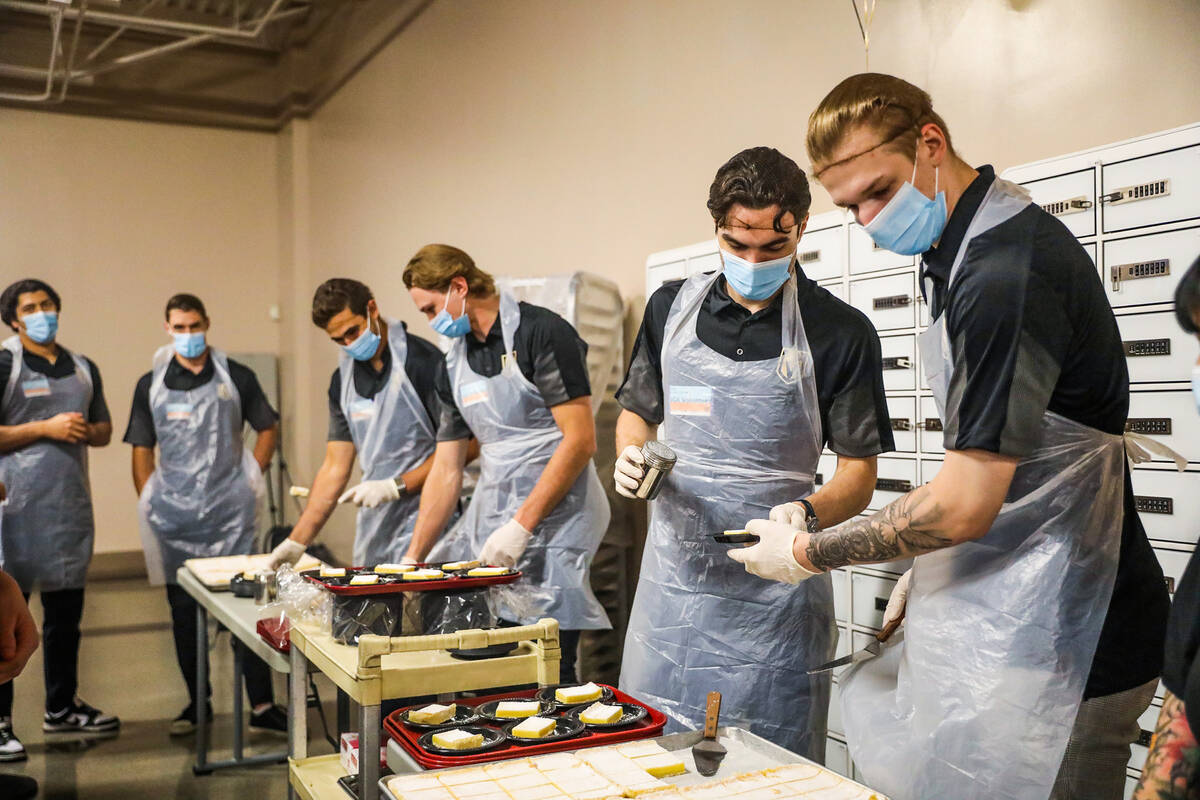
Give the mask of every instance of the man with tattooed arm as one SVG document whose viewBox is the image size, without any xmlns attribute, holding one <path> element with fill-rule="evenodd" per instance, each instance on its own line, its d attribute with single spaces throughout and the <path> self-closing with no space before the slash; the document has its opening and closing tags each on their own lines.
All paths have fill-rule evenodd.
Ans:
<svg viewBox="0 0 1200 800">
<path fill-rule="evenodd" d="M 891 75 L 863 74 L 849 77 L 830 92 L 809 119 L 807 143 L 815 177 L 883 249 L 921 257 L 921 282 L 933 322 L 919 340 L 922 366 L 943 420 L 946 457 L 939 475 L 871 517 L 812 534 L 775 521 L 755 520 L 745 525 L 761 543 L 729 554 L 756 575 L 794 584 L 837 567 L 916 557 L 907 584 L 906 625 L 879 655 L 842 675 L 843 719 L 853 759 L 869 783 L 894 799 L 1120 800 L 1138 717 L 1152 700 L 1160 668 L 1168 600 L 1161 572 L 1135 511 L 1122 435 L 1128 411 L 1128 376 L 1120 335 L 1093 262 L 1063 225 L 1032 202 L 1024 189 L 997 177 L 991 166 L 971 167 L 956 154 L 946 125 L 923 90 Z"/>
</svg>

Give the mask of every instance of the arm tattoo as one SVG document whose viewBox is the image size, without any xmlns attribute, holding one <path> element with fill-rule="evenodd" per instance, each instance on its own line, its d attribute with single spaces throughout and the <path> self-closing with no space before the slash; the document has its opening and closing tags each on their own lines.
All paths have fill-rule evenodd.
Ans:
<svg viewBox="0 0 1200 800">
<path fill-rule="evenodd" d="M 921 486 L 895 501 L 868 519 L 854 521 L 829 531 L 813 535 L 806 549 L 807 558 L 820 570 L 829 570 L 855 563 L 871 563 L 889 561 L 928 552 L 950 546 L 954 542 L 938 529 L 945 514 L 926 486 Z"/>
<path fill-rule="evenodd" d="M 1182 701 L 1167 691 L 1138 786 L 1133 796 L 1135 800 L 1195 800 L 1200 797 L 1200 748 L 1187 722 Z"/>
</svg>

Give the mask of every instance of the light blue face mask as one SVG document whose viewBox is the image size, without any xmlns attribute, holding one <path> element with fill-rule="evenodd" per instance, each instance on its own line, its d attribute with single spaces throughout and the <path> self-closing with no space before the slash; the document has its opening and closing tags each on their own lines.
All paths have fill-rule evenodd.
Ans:
<svg viewBox="0 0 1200 800">
<path fill-rule="evenodd" d="M 453 338 L 459 338 L 466 335 L 471 330 L 470 321 L 466 314 L 466 296 L 464 295 L 461 315 L 456 318 L 452 318 L 447 309 L 449 298 L 448 291 L 443 309 L 431 320 L 431 327 L 439 334 Z"/>
<path fill-rule="evenodd" d="M 204 332 L 177 332 L 172 334 L 175 350 L 181 356 L 187 358 L 196 358 L 206 350 L 206 336 Z"/>
<path fill-rule="evenodd" d="M 43 312 L 39 311 L 25 316 L 21 320 L 25 326 L 27 336 L 33 341 L 40 344 L 47 344 L 55 339 L 58 328 L 58 311 Z"/>
<path fill-rule="evenodd" d="M 913 255 L 925 252 L 939 239 L 947 221 L 947 209 L 944 191 L 938 193 L 938 170 L 935 166 L 935 194 L 933 199 L 926 197 L 912 183 L 916 175 L 917 164 L 915 158 L 912 178 L 902 186 L 879 213 L 863 228 L 879 247 L 903 255 Z"/>
<path fill-rule="evenodd" d="M 1200 365 L 1193 367 L 1191 383 L 1193 395 L 1198 411 L 1200 411 Z"/>
<path fill-rule="evenodd" d="M 721 249 L 720 254 L 724 265 L 723 272 L 730 286 L 746 299 L 755 301 L 767 299 L 788 280 L 790 266 L 794 253 L 773 260 L 753 263 Z"/>
<path fill-rule="evenodd" d="M 368 328 L 363 331 L 361 335 L 348 345 L 343 345 L 344 351 L 357 361 L 368 361 L 372 359 L 378 349 L 381 339 L 380 335 L 371 330 L 369 317 L 368 320 Z"/>
</svg>

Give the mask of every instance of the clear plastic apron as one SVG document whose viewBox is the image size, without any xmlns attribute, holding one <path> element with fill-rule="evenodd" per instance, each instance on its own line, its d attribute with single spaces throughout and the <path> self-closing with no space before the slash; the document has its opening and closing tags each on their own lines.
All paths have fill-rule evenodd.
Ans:
<svg viewBox="0 0 1200 800">
<path fill-rule="evenodd" d="M 823 441 L 812 357 L 798 309 L 794 276 L 783 286 L 781 358 L 738 363 L 715 352 L 697 338 L 695 320 L 718 274 L 693 276 L 683 285 L 668 314 L 661 357 L 665 400 L 665 440 L 679 457 L 651 510 L 651 521 L 624 649 L 620 687 L 671 715 L 674 729 L 702 727 L 708 691 L 722 691 L 722 723 L 746 728 L 796 752 L 823 762 L 830 683 L 829 673 L 809 677 L 806 670 L 834 658 L 836 639 L 830 576 L 824 574 L 794 586 L 756 578 L 727 556 L 727 547 L 714 543 L 711 536 L 752 518 L 766 518 L 773 504 L 809 494 Z"/>
<path fill-rule="evenodd" d="M 340 361 L 341 409 L 348 423 L 365 481 L 394 478 L 419 466 L 434 452 L 436 444 L 432 423 L 405 371 L 408 335 L 399 321 L 387 320 L 391 364 L 387 385 L 371 399 L 363 397 L 356 391 L 353 374 L 355 360 L 343 352 Z M 353 558 L 356 565 L 372 565 L 399 562 L 408 549 L 421 498 L 418 494 L 402 495 L 398 500 L 373 508 L 361 507 L 358 512 Z"/>
<path fill-rule="evenodd" d="M 0 536 L 0 567 L 13 576 L 24 592 L 31 592 L 36 584 L 44 592 L 83 587 L 93 548 L 94 520 L 88 473 L 88 444 L 72 444 L 43 438 L 16 450 L 0 454 L 0 481 L 6 485 L 9 499 Z M 87 418 L 93 394 L 90 369 L 83 358 L 60 347 L 59 358 L 70 358 L 76 364 L 73 374 L 60 378 L 49 377 L 25 367 L 21 342 L 16 336 L 6 339 L 1 345 L 13 354 L 12 369 L 0 403 L 0 424 L 10 426 L 45 420 L 62 413 L 77 412 Z"/>
<path fill-rule="evenodd" d="M 465 338 L 456 338 L 447 356 L 447 366 L 459 411 L 481 445 L 480 476 L 475 492 L 457 527 L 446 534 L 430 554 L 433 561 L 476 557 L 490 533 L 510 520 L 531 492 L 563 436 L 536 387 L 523 376 L 513 355 L 513 339 L 520 320 L 519 304 L 508 292 L 500 292 L 500 317 L 506 357 L 500 374 L 488 378 L 475 373 L 468 364 Z M 542 617 L 554 617 L 565 630 L 607 629 L 612 626 L 590 587 L 590 565 L 608 526 L 611 510 L 591 460 L 565 496 L 536 529 L 516 568 L 523 572 L 528 607 L 519 611 L 501 606 L 501 617 L 527 625 Z"/>
<path fill-rule="evenodd" d="M 242 441 L 243 423 L 240 396 L 230 374 L 226 355 L 211 347 L 208 352 L 215 373 L 208 383 L 190 390 L 174 390 L 165 386 L 165 374 L 176 353 L 170 344 L 155 352 L 149 398 L 159 450 L 158 465 L 144 486 L 138 504 L 140 526 L 150 584 L 175 583 L 175 573 L 186 559 L 253 553 L 260 500 L 266 489 L 259 465 Z"/>
<path fill-rule="evenodd" d="M 879 657 L 850 670 L 841 679 L 845 728 L 852 756 L 868 783 L 896 800 L 1047 800 L 1057 775 L 1081 700 L 1115 581 L 1123 520 L 1124 454 L 1122 439 L 1048 412 L 1043 416 L 1041 446 L 1018 464 L 1006 501 L 985 537 L 915 558 L 903 632 Z M 972 240 L 1022 211 L 1031 202 L 1022 188 L 997 178 L 972 220 L 951 271 L 952 284 Z M 928 382 L 944 420 L 953 361 L 943 313 L 919 339 Z"/>
</svg>

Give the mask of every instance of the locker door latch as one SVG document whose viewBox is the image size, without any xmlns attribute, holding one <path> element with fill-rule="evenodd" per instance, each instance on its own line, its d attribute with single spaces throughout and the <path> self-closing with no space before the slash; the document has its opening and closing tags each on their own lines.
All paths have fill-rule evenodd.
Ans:
<svg viewBox="0 0 1200 800">
<path fill-rule="evenodd" d="M 1169 179 L 1158 179 L 1135 185 L 1118 188 L 1104 194 L 1100 198 L 1101 204 L 1115 205 L 1166 196 L 1171 193 L 1171 183 Z"/>
<path fill-rule="evenodd" d="M 1118 291 L 1122 281 L 1133 280 L 1166 276 L 1170 274 L 1170 259 L 1157 259 L 1154 260 L 1117 265 L 1110 267 L 1110 276 L 1113 292 Z"/>
</svg>

